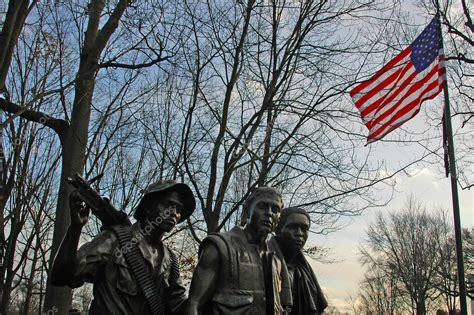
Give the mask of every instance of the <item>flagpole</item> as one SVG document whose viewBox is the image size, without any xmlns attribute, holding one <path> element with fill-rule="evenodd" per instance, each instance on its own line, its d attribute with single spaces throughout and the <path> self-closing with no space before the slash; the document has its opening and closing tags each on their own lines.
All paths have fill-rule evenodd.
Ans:
<svg viewBox="0 0 474 315">
<path fill-rule="evenodd" d="M 445 80 L 444 87 L 445 111 L 445 117 L 447 136 L 448 144 L 449 164 L 451 176 L 451 182 L 452 198 L 454 221 L 456 247 L 457 261 L 459 283 L 460 291 L 461 315 L 467 315 L 466 289 L 465 282 L 464 269 L 462 245 L 462 230 L 460 218 L 459 199 L 457 185 L 457 178 L 455 160 L 454 145 L 450 112 L 449 97 L 447 82 Z"/>
<path fill-rule="evenodd" d="M 454 143 L 451 119 L 449 97 L 447 78 L 445 78 L 443 85 L 445 106 L 444 107 L 444 116 L 446 128 L 448 144 L 449 168 L 450 168 L 451 180 L 452 200 L 454 221 L 455 239 L 459 284 L 459 288 L 461 312 L 462 315 L 467 315 L 466 288 L 465 281 L 464 268 L 462 244 L 462 230 L 460 218 L 459 198 L 457 184 L 457 177 L 455 161 Z M 441 47 L 444 52 L 441 29 L 441 25 L 440 24 Z"/>
</svg>

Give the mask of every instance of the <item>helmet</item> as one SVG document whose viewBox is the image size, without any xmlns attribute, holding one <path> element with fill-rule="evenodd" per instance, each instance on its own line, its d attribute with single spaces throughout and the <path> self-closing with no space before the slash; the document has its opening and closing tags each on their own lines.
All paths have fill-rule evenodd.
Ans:
<svg viewBox="0 0 474 315">
<path fill-rule="evenodd" d="M 161 196 L 165 193 L 176 192 L 178 193 L 178 197 L 183 204 L 183 208 L 180 219 L 178 223 L 188 219 L 195 209 L 196 205 L 195 199 L 193 193 L 189 187 L 189 186 L 183 183 L 179 183 L 173 180 L 166 180 L 154 183 L 148 186 L 134 213 L 134 218 L 138 220 L 142 219 L 142 214 L 144 207 L 145 201 L 146 199 L 150 200 L 159 200 Z"/>
</svg>

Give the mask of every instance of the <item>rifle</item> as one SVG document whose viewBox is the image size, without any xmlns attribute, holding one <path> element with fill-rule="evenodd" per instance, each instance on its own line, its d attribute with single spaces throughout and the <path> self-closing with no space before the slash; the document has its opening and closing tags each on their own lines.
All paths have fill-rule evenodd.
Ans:
<svg viewBox="0 0 474 315">
<path fill-rule="evenodd" d="M 72 177 L 67 178 L 68 183 L 75 187 L 81 200 L 90 208 L 92 212 L 101 222 L 103 228 L 118 224 L 131 225 L 130 219 L 126 213 L 117 209 L 111 204 L 109 199 L 101 196 L 91 187 L 89 182 L 88 182 L 78 174 L 76 174 Z"/>
</svg>

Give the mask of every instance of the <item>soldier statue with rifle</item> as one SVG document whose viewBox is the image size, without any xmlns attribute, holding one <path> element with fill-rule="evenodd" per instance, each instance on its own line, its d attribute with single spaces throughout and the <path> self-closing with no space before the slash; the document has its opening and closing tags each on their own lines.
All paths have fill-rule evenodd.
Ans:
<svg viewBox="0 0 474 315">
<path fill-rule="evenodd" d="M 77 188 L 70 196 L 71 223 L 55 258 L 50 277 L 52 285 L 78 287 L 85 282 L 92 282 L 94 299 L 91 304 L 89 314 L 177 314 L 182 313 L 187 296 L 179 275 L 178 261 L 172 251 L 162 243 L 162 236 L 173 229 L 175 225 L 187 219 L 195 209 L 195 201 L 192 191 L 187 185 L 170 180 L 153 184 L 149 186 L 135 211 L 134 216 L 137 222 L 132 225 L 124 213 L 115 209 L 108 200 L 99 196 L 78 174 L 69 182 Z M 77 249 L 82 228 L 87 222 L 90 209 L 102 221 L 103 225 L 101 233 L 91 241 Z"/>
</svg>

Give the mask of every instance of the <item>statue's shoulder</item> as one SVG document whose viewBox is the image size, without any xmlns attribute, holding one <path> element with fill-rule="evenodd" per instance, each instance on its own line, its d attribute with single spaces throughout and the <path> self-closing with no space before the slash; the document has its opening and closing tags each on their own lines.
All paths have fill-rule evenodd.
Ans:
<svg viewBox="0 0 474 315">
<path fill-rule="evenodd" d="M 237 238 L 246 238 L 243 227 L 239 226 L 234 226 L 232 229 L 225 233 L 230 237 Z"/>
<path fill-rule="evenodd" d="M 137 227 L 134 225 L 127 225 L 117 224 L 104 228 L 91 242 L 101 247 L 103 251 L 108 251 L 113 252 L 116 248 L 120 246 L 119 242 L 118 233 L 125 233 L 127 236 L 127 238 L 130 237 L 130 240 L 137 236 Z"/>
<path fill-rule="evenodd" d="M 214 233 L 209 234 L 201 243 L 199 253 L 201 253 L 204 248 L 208 246 L 215 246 L 217 249 L 221 257 L 227 257 L 236 240 L 239 240 L 245 237 L 242 227 L 237 226 L 226 232 Z"/>
<path fill-rule="evenodd" d="M 132 233 L 134 230 L 135 225 L 131 225 L 131 226 L 127 225 L 118 224 L 110 226 L 103 228 L 101 232 L 96 238 L 105 239 L 113 241 L 118 242 L 118 238 L 117 234 L 121 232 L 122 231 L 126 233 L 130 233 L 130 237 L 134 236 L 133 235 Z"/>
<path fill-rule="evenodd" d="M 114 232 L 110 230 L 103 230 L 89 242 L 87 242 L 81 246 L 78 252 L 78 257 L 108 257 L 117 249 L 118 245 L 118 241 L 116 236 Z"/>
<path fill-rule="evenodd" d="M 219 253 L 224 246 L 225 246 L 228 241 L 228 237 L 222 233 L 211 233 L 203 239 L 202 243 L 201 241 L 199 252 L 200 252 L 205 248 L 209 246 L 214 246 L 218 249 Z"/>
</svg>

